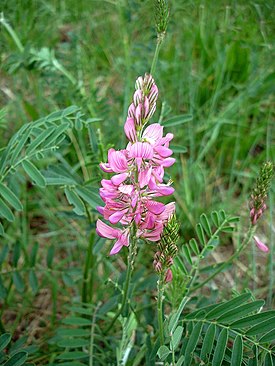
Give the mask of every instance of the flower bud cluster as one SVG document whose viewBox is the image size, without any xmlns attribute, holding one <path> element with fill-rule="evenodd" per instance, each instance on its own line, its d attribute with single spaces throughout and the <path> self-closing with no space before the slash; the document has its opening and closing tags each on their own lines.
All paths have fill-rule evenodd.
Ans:
<svg viewBox="0 0 275 366">
<path fill-rule="evenodd" d="M 173 214 L 164 226 L 160 241 L 158 243 L 158 250 L 155 254 L 154 257 L 153 265 L 157 273 L 165 273 L 165 281 L 169 283 L 172 279 L 172 272 L 170 268 L 174 262 L 174 258 L 178 251 L 177 245 L 176 244 L 178 240 L 179 236 L 179 225 L 176 219 L 175 213 Z"/>
<path fill-rule="evenodd" d="M 272 178 L 273 174 L 273 164 L 270 162 L 265 162 L 262 166 L 254 188 L 251 195 L 250 206 L 250 216 L 252 224 L 255 225 L 266 209 L 266 203 L 265 203 Z"/>
<path fill-rule="evenodd" d="M 163 180 L 164 176 L 164 169 L 174 164 L 175 159 L 171 157 L 172 152 L 168 145 L 174 136 L 170 133 L 163 135 L 163 126 L 157 123 L 152 124 L 145 128 L 145 126 L 156 110 L 156 103 L 158 95 L 158 89 L 151 75 L 147 74 L 143 77 L 139 77 L 136 81 L 136 90 L 131 104 L 128 111 L 128 116 L 124 128 L 126 136 L 129 141 L 125 149 L 121 150 L 109 149 L 107 163 L 100 163 L 101 169 L 105 172 L 113 174 L 111 179 L 103 179 L 100 195 L 104 203 L 104 207 L 98 207 L 98 210 L 111 225 L 121 224 L 120 229 L 109 226 L 99 219 L 97 223 L 97 234 L 103 237 L 116 240 L 110 254 L 117 254 L 122 247 L 129 245 L 130 228 L 135 225 L 137 237 L 156 242 L 160 240 L 163 229 L 168 220 L 173 214 L 175 210 L 175 202 L 164 204 L 154 199 L 158 197 L 170 195 L 175 191 L 170 184 L 165 184 Z"/>
</svg>

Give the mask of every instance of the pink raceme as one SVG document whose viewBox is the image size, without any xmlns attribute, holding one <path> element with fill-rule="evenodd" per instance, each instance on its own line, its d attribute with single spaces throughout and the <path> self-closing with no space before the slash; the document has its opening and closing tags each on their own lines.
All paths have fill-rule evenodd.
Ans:
<svg viewBox="0 0 275 366">
<path fill-rule="evenodd" d="M 136 90 L 133 96 L 133 101 L 128 110 L 128 115 L 124 127 L 125 135 L 129 141 L 125 149 L 121 150 L 109 149 L 108 154 L 108 161 L 99 165 L 104 172 L 113 174 L 109 180 L 103 179 L 101 183 L 100 195 L 105 205 L 97 209 L 109 223 L 113 225 L 119 224 L 121 228 L 113 228 L 99 219 L 97 223 L 97 234 L 103 237 L 116 240 L 110 254 L 117 254 L 123 246 L 128 246 L 131 226 L 135 225 L 136 236 L 153 242 L 159 241 L 165 224 L 175 211 L 175 204 L 172 202 L 166 205 L 156 200 L 158 197 L 171 195 L 174 191 L 170 183 L 164 184 L 164 169 L 174 164 L 175 159 L 171 157 L 172 152 L 168 145 L 174 136 L 170 133 L 163 135 L 163 126 L 157 123 L 145 127 L 156 110 L 156 103 L 158 95 L 158 89 L 151 75 L 147 74 L 143 77 L 139 77 L 136 81 Z"/>
</svg>

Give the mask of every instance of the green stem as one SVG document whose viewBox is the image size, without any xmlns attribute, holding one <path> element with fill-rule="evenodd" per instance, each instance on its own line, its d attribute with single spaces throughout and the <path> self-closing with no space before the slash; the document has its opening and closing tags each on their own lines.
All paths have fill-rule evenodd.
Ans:
<svg viewBox="0 0 275 366">
<path fill-rule="evenodd" d="M 92 253 L 95 235 L 95 233 L 93 230 L 90 235 L 90 236 L 87 253 L 84 269 L 83 277 L 82 294 L 82 301 L 83 303 L 87 303 L 89 299 L 88 298 L 88 290 L 87 292 L 89 285 L 89 271 L 91 267 L 93 253 Z M 90 286 L 91 291 L 92 290 L 92 286 Z"/>
<path fill-rule="evenodd" d="M 3 13 L 1 13 L 0 17 L 0 21 L 6 30 L 12 38 L 17 47 L 22 54 L 24 51 L 24 47 L 21 42 L 16 33 L 6 20 Z"/>
<path fill-rule="evenodd" d="M 189 292 L 193 292 L 202 287 L 211 280 L 215 277 L 226 268 L 227 265 L 232 263 L 248 245 L 256 229 L 255 225 L 250 224 L 248 231 L 241 245 L 240 246 L 232 256 L 225 262 L 211 275 L 206 279 L 197 285 L 193 287 L 189 290 Z"/>
<path fill-rule="evenodd" d="M 163 273 L 161 273 L 159 277 L 159 279 L 157 283 L 158 291 L 157 306 L 158 316 L 159 336 L 160 342 L 160 346 L 164 345 L 164 338 L 163 319 L 163 302 L 164 288 L 164 284 Z"/>
<path fill-rule="evenodd" d="M 123 312 L 125 308 L 126 303 L 128 299 L 129 289 L 131 279 L 134 265 L 134 261 L 137 253 L 137 244 L 136 231 L 136 227 L 133 227 L 130 244 L 129 249 L 127 268 L 125 283 L 123 291 L 123 295 L 122 302 L 121 306 L 112 320 L 112 321 L 108 327 L 104 332 L 104 334 L 107 334 L 113 326 L 118 318 Z"/>
<path fill-rule="evenodd" d="M 157 42 L 153 59 L 150 72 L 151 75 L 154 75 L 156 67 L 157 61 L 158 59 L 161 46 L 164 39 L 164 34 L 159 34 L 158 37 Z"/>
</svg>

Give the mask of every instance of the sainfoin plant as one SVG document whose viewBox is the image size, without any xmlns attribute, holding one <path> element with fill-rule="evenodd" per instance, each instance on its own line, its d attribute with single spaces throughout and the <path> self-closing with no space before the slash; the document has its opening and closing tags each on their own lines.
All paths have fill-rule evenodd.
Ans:
<svg viewBox="0 0 275 366">
<path fill-rule="evenodd" d="M 90 98 L 84 80 L 78 80 L 62 63 L 51 48 L 36 49 L 23 44 L 2 13 L 0 23 L 19 51 L 9 61 L 9 72 L 24 68 L 31 85 L 33 76 L 29 70 L 54 78 L 57 74 L 62 77 L 61 90 L 68 82 L 73 92 L 73 104 L 22 126 L 13 135 L 6 146 L 0 149 L 0 234 L 1 238 L 0 261 L 0 365 L 13 366 L 29 365 L 94 366 L 116 365 L 139 366 L 204 366 L 267 366 L 275 364 L 275 311 L 272 307 L 274 282 L 271 277 L 268 287 L 258 274 L 260 265 L 267 263 L 272 278 L 274 242 L 268 234 L 266 221 L 272 213 L 272 182 L 274 167 L 268 152 L 256 178 L 252 168 L 237 174 L 243 177 L 242 184 L 233 190 L 239 209 L 231 215 L 221 208 L 226 206 L 226 185 L 207 188 L 186 167 L 187 159 L 195 172 L 208 164 L 205 153 L 212 150 L 220 121 L 212 120 L 195 128 L 198 133 L 204 132 L 200 149 L 196 150 L 192 130 L 199 115 L 192 104 L 204 94 L 200 88 L 190 93 L 190 113 L 170 118 L 166 92 L 176 80 L 171 57 L 183 61 L 180 52 L 167 49 L 162 67 L 157 68 L 159 55 L 167 33 L 170 10 L 167 0 L 155 0 L 156 46 L 151 66 L 130 61 L 127 26 L 122 30 L 127 66 L 127 80 L 122 78 L 114 87 L 116 94 L 125 95 L 124 114 L 120 124 L 115 104 L 107 99 L 106 103 L 115 117 L 112 123 L 95 111 L 95 105 L 101 103 L 105 91 L 101 90 Z M 200 192 L 202 185 L 208 198 L 210 190 L 224 198 L 220 204 L 207 201 L 207 208 L 202 207 Z M 137 2 L 108 2 L 119 9 L 119 17 L 124 18 L 128 4 L 137 8 Z M 255 182 L 247 199 L 238 193 L 241 186 L 250 186 L 249 178 Z M 204 21 L 202 5 L 198 37 L 203 44 Z M 187 150 L 176 145 L 183 134 L 188 136 Z M 213 166 L 222 165 L 225 158 L 221 153 L 219 160 L 213 153 Z M 215 109 L 216 94 L 212 98 L 208 113 Z M 231 66 L 234 74 L 234 60 L 230 59 L 221 69 Z M 177 99 L 187 95 L 180 90 L 171 97 Z M 24 102 L 25 109 L 35 116 L 32 106 Z M 236 176 L 230 171 L 233 188 Z M 33 309 L 39 311 L 38 320 L 32 313 Z M 229 46 L 226 50 L 227 57 L 233 51 Z M 223 80 L 232 76 L 224 71 Z M 188 179 L 195 193 L 188 190 Z M 223 124 L 229 122 L 225 111 Z M 193 81 L 184 79 L 184 86 Z M 194 209 L 190 215 L 190 200 Z M 257 297 L 267 298 L 267 304 Z M 175 2 L 177 9 L 181 9 L 181 4 Z M 239 88 L 235 81 L 229 85 Z M 230 19 L 227 8 L 226 23 Z M 209 53 L 207 42 L 203 47 Z M 139 55 L 134 47 L 136 60 Z M 237 159 L 237 147 L 233 158 Z M 238 105 L 245 99 L 239 98 Z"/>
</svg>

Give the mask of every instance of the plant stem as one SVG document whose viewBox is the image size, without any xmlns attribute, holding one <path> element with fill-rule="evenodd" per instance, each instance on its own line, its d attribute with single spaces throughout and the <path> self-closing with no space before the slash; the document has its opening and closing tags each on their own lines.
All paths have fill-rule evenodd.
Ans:
<svg viewBox="0 0 275 366">
<path fill-rule="evenodd" d="M 117 319 L 123 312 L 125 308 L 126 303 L 128 299 L 129 289 L 131 279 L 134 265 L 134 261 L 137 253 L 137 244 L 136 229 L 135 224 L 132 229 L 132 233 L 129 248 L 129 250 L 127 268 L 125 283 L 123 291 L 123 295 L 122 302 L 121 306 L 112 320 L 112 321 L 108 327 L 104 332 L 104 335 L 108 333 L 115 323 Z"/>
<path fill-rule="evenodd" d="M 247 246 L 249 243 L 256 229 L 255 225 L 250 224 L 249 228 L 245 237 L 241 245 L 240 246 L 232 256 L 225 262 L 211 275 L 206 279 L 197 285 L 193 287 L 189 290 L 189 292 L 193 292 L 198 289 L 202 287 L 211 280 L 223 270 L 228 264 L 232 263 Z"/>
<path fill-rule="evenodd" d="M 87 303 L 89 301 L 87 292 L 89 279 L 89 271 L 91 267 L 92 258 L 93 254 L 92 252 L 94 241 L 95 236 L 95 232 L 93 230 L 90 235 L 90 236 L 87 253 L 84 269 L 83 277 L 82 294 L 82 301 L 83 303 Z M 90 288 L 92 291 L 92 286 Z"/>
<path fill-rule="evenodd" d="M 150 72 L 151 75 L 154 75 L 158 58 L 161 46 L 164 39 L 164 34 L 159 34 L 158 37 L 157 42 L 153 59 Z"/>
<path fill-rule="evenodd" d="M 164 339 L 163 320 L 163 304 L 164 284 L 164 276 L 162 272 L 159 277 L 159 279 L 157 283 L 158 289 L 157 307 L 158 315 L 159 336 L 160 342 L 160 346 L 164 345 Z"/>
<path fill-rule="evenodd" d="M 19 38 L 16 33 L 6 20 L 3 13 L 1 13 L 0 16 L 0 21 L 6 30 L 12 38 L 17 47 L 22 54 L 24 51 L 24 47 L 21 42 Z"/>
</svg>

